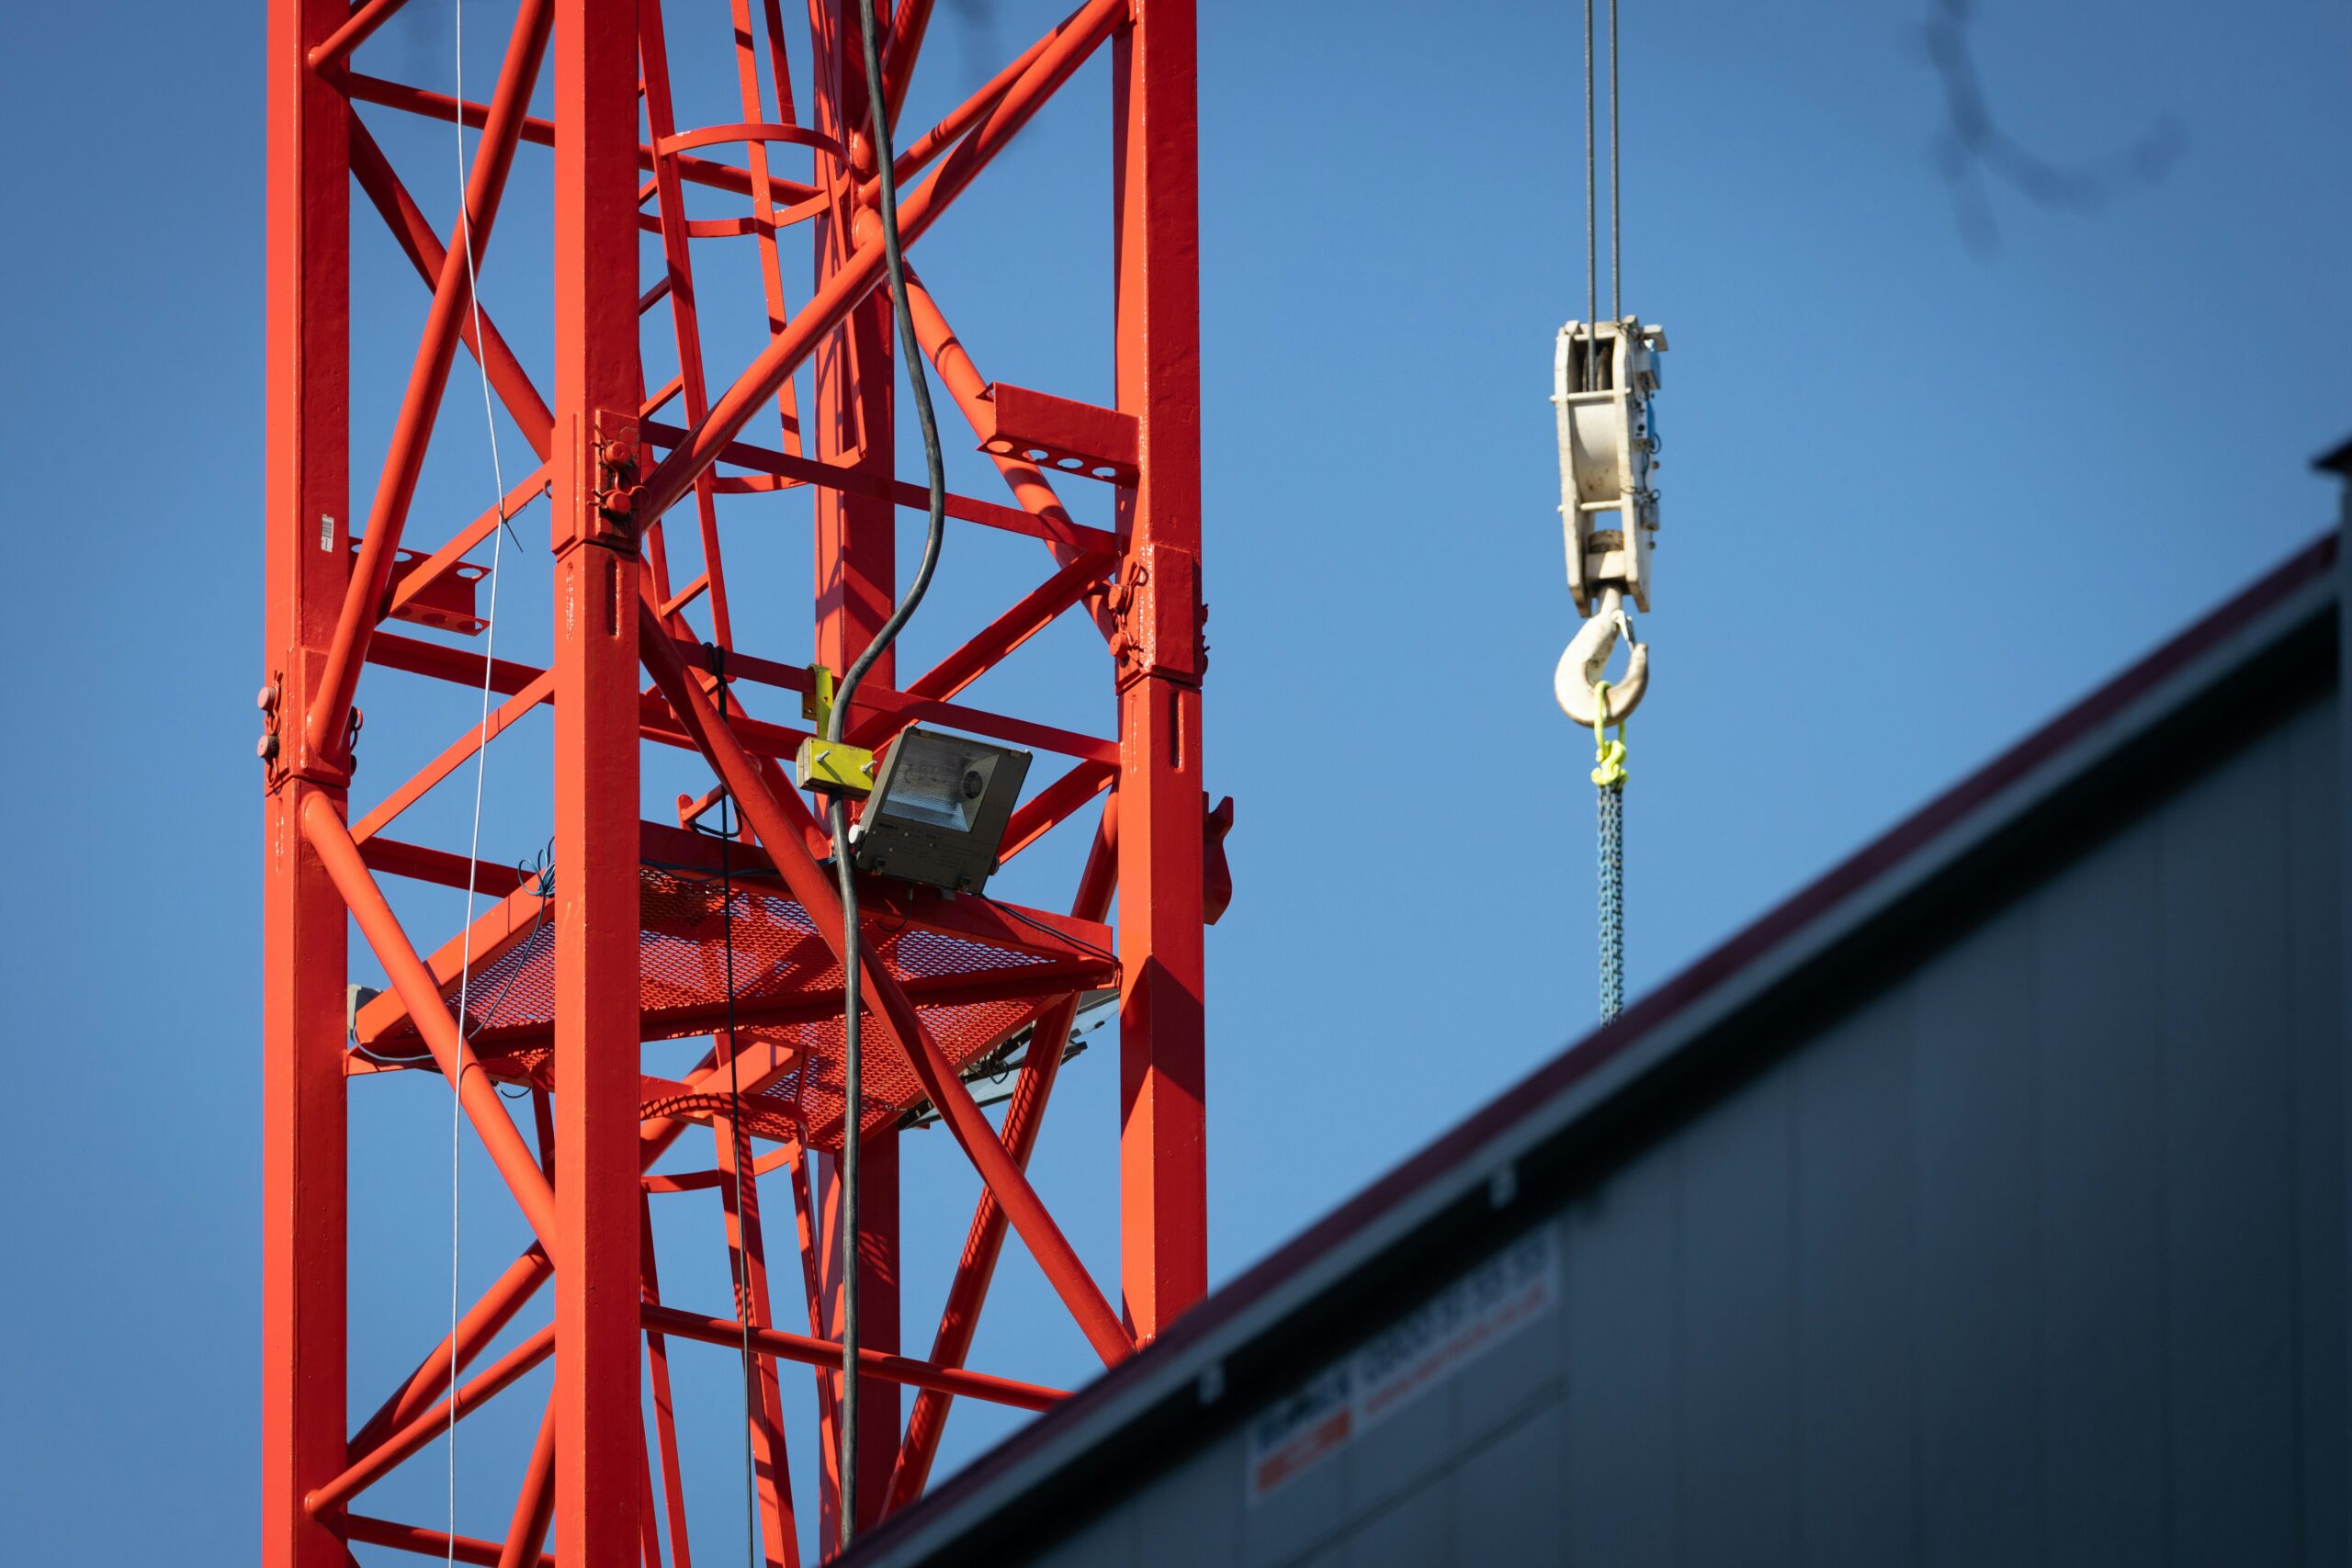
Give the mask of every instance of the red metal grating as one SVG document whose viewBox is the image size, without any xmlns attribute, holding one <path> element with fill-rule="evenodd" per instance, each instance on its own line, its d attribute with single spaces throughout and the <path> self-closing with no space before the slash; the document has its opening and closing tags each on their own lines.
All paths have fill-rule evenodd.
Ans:
<svg viewBox="0 0 2352 1568">
<path fill-rule="evenodd" d="M 842 1021 L 837 1017 L 776 1031 L 752 1031 L 759 1038 L 800 1051 L 800 1065 L 748 1099 L 800 1124 L 802 1140 L 811 1147 L 838 1149 L 843 1107 L 842 1067 Z M 959 1070 L 968 1067 L 1034 1019 L 1043 1000 L 1016 1000 L 920 1008 L 927 1029 Z M 861 1129 L 869 1135 L 893 1121 L 923 1098 L 920 1084 L 876 1013 L 866 1009 L 861 1043 L 865 1108 Z"/>
<path fill-rule="evenodd" d="M 741 1035 L 772 1048 L 763 1060 L 797 1054 L 797 1061 L 747 1096 L 753 1130 L 769 1136 L 800 1135 L 812 1147 L 839 1147 L 842 1109 L 841 967 L 799 904 L 770 886 L 736 882 L 724 898 L 718 878 L 698 872 L 647 867 L 640 870 L 640 1038 L 650 1041 L 708 1034 L 727 1024 L 730 945 L 734 1017 Z M 909 926 L 867 932 L 871 951 L 909 989 L 933 1040 L 959 1070 L 978 1060 L 1030 1021 L 1051 997 L 1078 987 L 1035 973 L 1069 960 L 1069 953 Z M 554 931 L 542 920 L 519 942 L 474 970 L 465 988 L 467 1036 L 494 1076 L 544 1080 L 552 1021 Z M 862 1039 L 866 1133 L 884 1126 L 922 1098 L 921 1086 L 877 1015 L 868 1007 Z M 404 1015 L 362 1036 L 370 1055 L 426 1062 L 414 1024 Z M 718 1107 L 674 1080 L 646 1078 L 646 1105 L 707 1117 Z M 456 1011 L 458 987 L 445 985 L 444 998 Z"/>
</svg>

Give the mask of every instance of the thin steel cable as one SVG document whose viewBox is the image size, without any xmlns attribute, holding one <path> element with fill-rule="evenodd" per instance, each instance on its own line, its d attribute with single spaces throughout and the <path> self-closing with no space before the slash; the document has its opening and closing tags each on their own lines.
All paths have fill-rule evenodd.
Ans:
<svg viewBox="0 0 2352 1568">
<path fill-rule="evenodd" d="M 743 1129 L 739 1047 L 736 1036 L 736 982 L 730 849 L 735 830 L 731 792 L 721 792 L 719 863 L 722 907 L 723 964 L 729 1089 L 729 1122 L 730 1162 L 733 1166 L 738 1245 L 729 1251 L 741 1334 L 747 1564 L 759 1563 L 757 1516 L 756 1461 L 751 1437 L 757 1372 L 751 1344 L 752 1307 L 748 1269 L 744 1212 L 749 1139 Z M 727 721 L 729 686 L 725 671 L 723 649 L 715 643 L 707 648 L 711 668 L 718 680 L 717 705 L 722 725 Z"/>
<path fill-rule="evenodd" d="M 501 525 L 493 532 L 483 668 L 469 855 L 469 866 L 479 863 L 481 821 L 490 746 L 491 703 L 501 560 L 507 526 L 503 470 L 494 411 L 484 355 L 476 354 L 493 478 L 493 502 Z M 450 1343 L 447 1494 L 447 1565 L 454 1568 L 456 1536 L 457 1423 L 459 1358 L 456 1352 L 460 1314 L 461 1230 L 462 1066 L 452 1079 L 451 1111 L 449 1314 Z M 462 113 L 454 114 L 458 235 L 467 270 L 469 302 L 477 344 L 483 342 L 469 197 L 466 137 Z M 469 1007 L 471 924 L 474 908 L 474 879 L 469 871 L 465 890 L 457 1021 L 462 1037 Z M 456 0 L 453 24 L 457 104 L 464 104 L 463 0 Z"/>
<path fill-rule="evenodd" d="M 1598 274 L 1597 247 L 1596 129 L 1594 55 L 1594 15 L 1592 0 L 1584 0 L 1583 19 L 1585 127 L 1586 132 L 1586 204 L 1588 251 L 1588 329 L 1597 321 Z M 1595 343 L 1588 343 L 1583 369 L 1583 390 L 1593 390 L 1593 365 Z"/>
<path fill-rule="evenodd" d="M 1067 942 L 1114 964 L 1117 962 L 1115 953 L 1059 931 L 1035 919 L 1016 907 L 990 898 L 984 893 L 974 892 L 972 896 L 993 909 L 1034 929 L 1056 942 Z"/>
<path fill-rule="evenodd" d="M 1622 1012 L 1623 995 L 1623 782 L 1622 777 L 1597 785 L 1598 911 L 1600 1021 L 1606 1026 Z M 1612 319 L 1623 321 L 1619 85 L 1619 0 L 1609 0 L 1608 27 L 1610 206 L 1609 222 Z M 1588 310 L 1597 312 L 1598 288 L 1593 2 L 1587 0 L 1584 10 L 1587 127 Z M 1597 333 L 1586 356 L 1585 385 L 1588 391 L 1599 388 Z M 1597 746 L 1602 740 L 1607 712 L 1605 699 L 1593 730 Z M 1630 514 L 1619 519 L 1629 538 L 1636 521 Z"/>
<path fill-rule="evenodd" d="M 1623 321 L 1622 292 L 1622 256 L 1620 236 L 1620 168 L 1618 39 L 1618 0 L 1609 0 L 1609 88 L 1610 220 L 1612 319 Z"/>
<path fill-rule="evenodd" d="M 944 463 L 923 357 L 909 304 L 898 221 L 892 146 L 872 0 L 859 0 L 859 17 L 888 287 L 924 446 L 928 485 L 928 514 L 924 551 L 908 592 L 840 682 L 827 723 L 827 739 L 838 742 L 855 687 L 896 638 L 928 591 L 944 541 Z M 846 803 L 836 794 L 828 811 L 844 921 L 843 1134 L 842 1157 L 842 1394 L 840 1414 L 840 1542 L 846 1549 L 856 1529 L 858 1226 L 857 1192 L 862 1109 L 860 936 Z"/>
</svg>

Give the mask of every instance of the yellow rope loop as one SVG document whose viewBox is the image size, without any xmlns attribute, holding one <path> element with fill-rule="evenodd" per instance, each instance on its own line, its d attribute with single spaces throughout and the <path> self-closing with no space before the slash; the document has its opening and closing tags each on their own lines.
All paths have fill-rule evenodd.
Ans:
<svg viewBox="0 0 2352 1568">
<path fill-rule="evenodd" d="M 1623 717 L 1616 721 L 1616 739 L 1604 739 L 1604 730 L 1610 722 L 1609 697 L 1611 682 L 1603 681 L 1594 684 L 1596 764 L 1589 774 L 1596 786 L 1607 788 L 1622 784 L 1628 775 L 1625 764 L 1628 753 L 1625 740 L 1626 722 Z"/>
</svg>

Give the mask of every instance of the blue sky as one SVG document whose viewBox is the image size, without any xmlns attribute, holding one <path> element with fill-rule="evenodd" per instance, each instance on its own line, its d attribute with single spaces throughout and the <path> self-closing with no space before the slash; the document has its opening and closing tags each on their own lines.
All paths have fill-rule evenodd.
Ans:
<svg viewBox="0 0 2352 1568">
<path fill-rule="evenodd" d="M 2164 180 L 2085 215 L 1988 189 L 1996 243 L 1971 243 L 1932 157 L 1941 104 L 1918 41 L 1926 5 L 1625 6 L 1625 306 L 1669 327 L 1653 695 L 1633 728 L 1628 942 L 1640 991 L 2326 525 L 2334 502 L 2307 459 L 2352 432 L 2349 16 L 2316 0 L 2218 13 L 2177 0 L 1980 0 L 1976 54 L 2002 123 L 2053 160 L 2101 159 L 2169 115 L 2182 149 Z M 1398 5 L 1203 6 L 1203 225 L 1209 777 L 1239 800 L 1234 909 L 1210 937 L 1213 1268 L 1225 1279 L 1583 1031 L 1592 1005 L 1591 819 L 1581 739 L 1550 705 L 1547 674 L 1573 624 L 1561 581 L 1548 389 L 1551 334 L 1583 299 L 1580 99 L 1571 8 Z M 258 782 L 251 751 L 260 656 L 261 10 L 147 6 L 121 17 L 48 6 L 17 17 L 1 114 L 22 159 L 7 248 L 6 411 L 23 471 L 8 653 L 27 699 L 0 782 L 12 819 L 6 1010 L 20 1102 L 0 1222 L 17 1287 L 0 1294 L 0 1472 L 26 1562 L 114 1563 L 164 1540 L 180 1562 L 251 1561 L 258 1451 Z M 989 376 L 1087 398 L 1108 395 L 1107 87 L 1100 64 L 1082 74 L 915 256 Z M 447 1100 L 421 1077 L 354 1092 L 355 1404 L 362 1409 L 437 1329 L 448 1289 Z M 1106 1275 L 1116 1252 L 1109 1040 L 1066 1074 L 1035 1170 L 1083 1253 Z M 354 473 L 372 480 L 424 297 L 359 211 Z M 730 512 L 729 563 L 761 651 L 806 658 L 806 515 Z M 526 149 L 482 287 L 526 357 L 545 363 L 546 155 Z M 943 1133 L 909 1140 L 910 1339 L 923 1338 L 973 1191 Z M 1068 1382 L 1090 1359 L 1025 1255 L 1011 1248 L 974 1362 Z M 908 117 L 922 125 L 1051 18 L 1052 5 L 944 6 Z M 960 531 L 907 656 L 918 667 L 1042 570 L 1022 543 Z M 974 694 L 1081 728 L 1108 723 L 1098 651 L 1069 626 Z M 469 363 L 461 359 L 415 515 L 435 529 L 487 503 L 490 457 Z M 377 677 L 369 789 L 465 727 L 471 699 Z M 493 751 L 484 853 L 512 860 L 543 841 L 544 728 Z M 495 1534 L 538 1405 L 529 1393 L 480 1417 L 460 1528 Z M 718 1486 L 738 1454 L 724 1352 L 689 1353 L 690 1461 Z M 528 659 L 546 638 L 547 565 L 536 513 L 503 563 L 502 647 Z M 377 73 L 447 85 L 449 0 L 419 0 L 362 58 Z M 515 1247 L 520 1229 L 469 1156 L 462 1272 L 478 1290 Z M 370 118 L 436 222 L 452 209 L 449 132 Z M 710 270 L 717 364 L 749 356 L 751 275 Z M 715 1223 L 664 1269 L 673 1297 L 723 1302 Z M 383 1512 L 439 1518 L 438 1453 L 382 1491 Z M 469 82 L 486 90 L 506 19 L 482 0 L 468 15 Z M 451 790 L 419 809 L 415 837 L 461 845 L 469 802 Z M 409 887 L 400 908 L 422 937 L 455 930 L 456 895 Z M 1066 896 L 1067 850 L 1001 890 L 1043 902 Z M 950 1424 L 950 1465 L 1008 1428 L 968 1407 Z M 687 91 L 682 119 L 734 118 L 717 70 Z M 723 1490 L 695 1517 L 708 1553 L 735 1538 Z M 672 6 L 681 71 L 718 34 Z M 647 771 L 648 802 L 702 781 L 675 759 Z M 965 455 L 958 488 L 991 493 Z"/>
</svg>

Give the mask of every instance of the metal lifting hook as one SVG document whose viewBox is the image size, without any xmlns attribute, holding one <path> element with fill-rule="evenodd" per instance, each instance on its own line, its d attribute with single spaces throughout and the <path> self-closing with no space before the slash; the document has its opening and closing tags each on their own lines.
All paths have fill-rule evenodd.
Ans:
<svg viewBox="0 0 2352 1568">
<path fill-rule="evenodd" d="M 1631 620 L 1623 610 L 1621 589 L 1611 585 L 1600 592 L 1599 604 L 1568 644 L 1555 670 L 1555 694 L 1559 707 L 1575 722 L 1588 728 L 1624 720 L 1639 705 L 1646 691 L 1648 648 L 1636 638 Z M 1630 648 L 1624 676 L 1608 686 L 1604 715 L 1595 689 L 1604 679 L 1606 667 L 1621 634 Z"/>
</svg>

